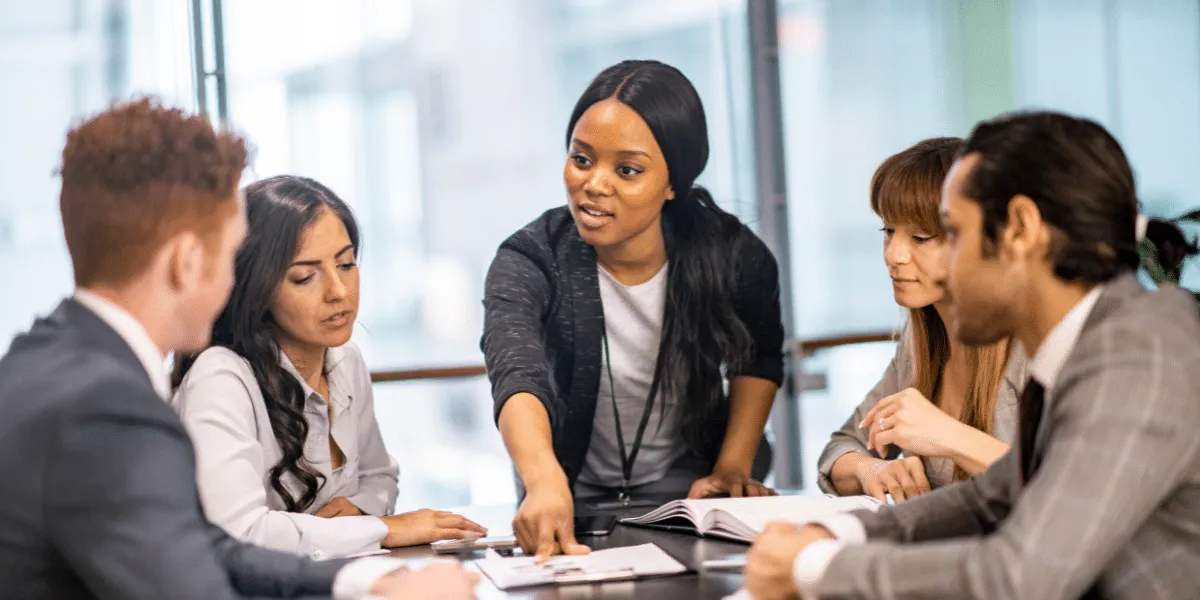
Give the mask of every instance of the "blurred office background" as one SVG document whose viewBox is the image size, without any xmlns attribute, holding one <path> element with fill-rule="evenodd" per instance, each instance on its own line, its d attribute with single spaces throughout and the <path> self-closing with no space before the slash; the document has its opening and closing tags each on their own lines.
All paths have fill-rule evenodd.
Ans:
<svg viewBox="0 0 1200 600">
<path fill-rule="evenodd" d="M 66 130 L 79 118 L 136 93 L 151 93 L 172 104 L 199 111 L 194 25 L 200 25 L 204 64 L 223 54 L 228 125 L 249 137 L 256 152 L 245 182 L 281 173 L 299 173 L 325 182 L 355 208 L 364 232 L 362 313 L 356 336 L 373 370 L 480 364 L 482 278 L 498 244 L 518 227 L 565 200 L 561 180 L 566 118 L 578 94 L 599 70 L 624 58 L 655 58 L 677 66 L 692 79 L 706 102 L 713 156 L 702 181 L 724 205 L 758 228 L 773 226 L 757 216 L 747 0 L 203 0 L 196 22 L 190 0 L 0 0 L 0 266 L 5 274 L 0 300 L 0 346 L 70 290 L 70 269 L 58 221 L 56 169 Z M 881 159 L 924 137 L 967 134 L 973 122 L 1018 107 L 1050 107 L 1099 119 L 1121 139 L 1137 171 L 1145 213 L 1175 216 L 1200 199 L 1200 1 L 1180 0 L 778 0 L 777 15 L 795 338 L 891 332 L 902 323 L 882 261 L 879 224 L 866 203 L 869 177 Z M 388 446 L 402 464 L 399 509 L 502 502 L 514 499 L 511 468 L 492 420 L 492 402 L 484 376 L 376 384 L 376 407 Z M 804 487 L 814 488 L 815 461 L 823 444 L 877 380 L 895 349 L 890 341 L 840 345 L 811 354 L 801 366 L 824 384 L 799 395 Z M 220 92 L 210 77 L 203 85 L 203 107 L 212 114 Z M 220 11 L 221 32 L 214 31 L 214 7 Z"/>
</svg>

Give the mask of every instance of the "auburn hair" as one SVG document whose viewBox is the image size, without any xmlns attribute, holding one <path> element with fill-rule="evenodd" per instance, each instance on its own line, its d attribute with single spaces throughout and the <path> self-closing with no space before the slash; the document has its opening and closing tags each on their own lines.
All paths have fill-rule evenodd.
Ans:
<svg viewBox="0 0 1200 600">
<path fill-rule="evenodd" d="M 68 132 L 60 169 L 62 181 L 60 208 L 66 243 L 73 264 L 75 281 L 78 286 L 126 284 L 147 268 L 165 242 L 183 231 L 193 231 L 212 247 L 225 222 L 237 209 L 236 190 L 247 161 L 246 142 L 232 133 L 215 130 L 206 118 L 161 106 L 149 97 L 115 105 L 85 121 Z"/>
<path fill-rule="evenodd" d="M 952 136 L 924 140 L 888 158 L 878 167 L 871 181 L 870 200 L 872 210 L 890 226 L 908 225 L 930 235 L 944 236 L 939 215 L 941 188 L 953 163 L 964 145 L 964 140 Z M 950 358 L 949 331 L 933 305 L 909 310 L 909 331 L 914 369 L 914 381 L 910 385 L 941 408 L 943 399 L 941 394 L 943 374 Z M 978 347 L 964 347 L 969 374 L 965 395 L 959 419 L 962 423 L 989 434 L 993 433 L 995 400 L 1007 366 L 1009 343 L 1007 339 L 997 343 Z M 967 479 L 966 472 L 956 466 L 955 479 Z"/>
</svg>

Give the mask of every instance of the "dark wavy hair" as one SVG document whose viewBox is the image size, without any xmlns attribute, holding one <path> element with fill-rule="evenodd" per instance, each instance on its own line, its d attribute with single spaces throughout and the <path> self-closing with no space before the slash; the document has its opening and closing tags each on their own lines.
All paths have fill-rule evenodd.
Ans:
<svg viewBox="0 0 1200 600">
<path fill-rule="evenodd" d="M 681 411 L 680 424 L 685 441 L 697 451 L 707 447 L 724 434 L 705 427 L 710 416 L 727 405 L 722 368 L 734 372 L 752 357 L 753 341 L 747 326 L 738 318 L 733 301 L 742 222 L 719 207 L 707 190 L 693 183 L 706 166 L 709 154 L 706 119 L 701 99 L 690 81 L 678 69 L 656 61 L 628 60 L 603 70 L 590 84 L 574 106 L 567 128 L 566 141 L 569 148 L 576 124 L 588 107 L 612 97 L 636 111 L 646 123 L 663 153 L 675 199 L 665 203 L 662 212 L 664 234 L 669 261 L 666 305 L 660 346 L 663 392 L 679 399 Z"/>
<path fill-rule="evenodd" d="M 254 183 L 244 189 L 248 227 L 247 237 L 235 258 L 235 283 L 228 303 L 214 324 L 211 345 L 230 349 L 249 362 L 263 396 L 272 430 L 282 451 L 282 459 L 269 470 L 270 487 L 281 496 L 288 511 L 301 512 L 311 506 L 323 481 L 304 461 L 303 450 L 308 434 L 308 426 L 303 413 L 306 400 L 300 381 L 283 368 L 270 306 L 296 255 L 301 237 L 325 209 L 332 211 L 344 223 L 357 256 L 360 249 L 359 229 L 350 208 L 326 186 L 307 178 L 284 174 Z M 177 357 L 172 385 L 178 388 L 197 355 Z M 297 499 L 282 483 L 283 476 L 289 473 L 299 480 L 305 490 Z"/>
</svg>

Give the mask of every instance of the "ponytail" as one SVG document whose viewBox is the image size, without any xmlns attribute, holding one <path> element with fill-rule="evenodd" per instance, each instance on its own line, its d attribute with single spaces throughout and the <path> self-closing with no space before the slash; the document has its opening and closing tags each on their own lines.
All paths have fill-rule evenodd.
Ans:
<svg viewBox="0 0 1200 600">
<path fill-rule="evenodd" d="M 1200 254 L 1200 250 L 1194 238 L 1190 240 L 1178 225 L 1179 221 L 1200 221 L 1200 211 L 1194 211 L 1175 219 L 1163 219 L 1139 217 L 1138 222 L 1140 265 L 1157 285 L 1166 282 L 1178 284 L 1181 276 L 1185 261 L 1190 257 Z"/>
</svg>

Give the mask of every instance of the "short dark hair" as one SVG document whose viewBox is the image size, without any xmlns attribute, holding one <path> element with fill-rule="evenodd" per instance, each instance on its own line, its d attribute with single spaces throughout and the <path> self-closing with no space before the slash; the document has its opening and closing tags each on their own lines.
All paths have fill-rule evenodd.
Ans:
<svg viewBox="0 0 1200 600">
<path fill-rule="evenodd" d="M 150 98 L 143 98 L 115 105 L 69 131 L 62 155 L 60 207 L 66 243 L 73 265 L 76 285 L 87 286 L 99 283 L 123 285 L 145 269 L 164 242 L 183 231 L 194 231 L 208 242 L 214 240 L 224 220 L 236 209 L 235 192 L 248 157 L 245 142 L 235 134 L 216 131 L 206 118 L 163 107 Z"/>
<path fill-rule="evenodd" d="M 1120 144 L 1102 125 L 1090 120 L 1052 112 L 1020 112 L 999 117 L 976 125 L 960 155 L 978 154 L 978 160 L 965 185 L 964 194 L 979 204 L 982 210 L 985 254 L 993 251 L 1000 227 L 1006 223 L 1009 201 L 1021 194 L 1031 199 L 1053 231 L 1051 257 L 1056 275 L 1063 280 L 1100 283 L 1137 268 L 1140 262 L 1134 233 L 1138 210 L 1134 174 Z"/>
</svg>

